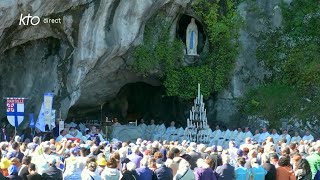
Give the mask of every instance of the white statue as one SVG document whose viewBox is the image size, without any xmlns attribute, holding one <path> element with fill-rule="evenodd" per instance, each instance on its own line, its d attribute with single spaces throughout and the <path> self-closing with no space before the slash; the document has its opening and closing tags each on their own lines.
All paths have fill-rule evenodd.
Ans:
<svg viewBox="0 0 320 180">
<path fill-rule="evenodd" d="M 198 29 L 194 18 L 192 18 L 191 21 L 192 22 L 188 25 L 186 33 L 186 38 L 187 54 L 190 55 L 198 55 L 197 53 L 198 37 Z"/>
</svg>

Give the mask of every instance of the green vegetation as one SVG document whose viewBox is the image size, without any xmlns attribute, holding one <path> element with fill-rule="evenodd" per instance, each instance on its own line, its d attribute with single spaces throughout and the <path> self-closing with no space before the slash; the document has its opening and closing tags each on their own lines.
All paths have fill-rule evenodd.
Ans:
<svg viewBox="0 0 320 180">
<path fill-rule="evenodd" d="M 153 73 L 159 76 L 163 82 L 168 96 L 177 96 L 186 99 L 194 98 L 196 94 L 197 83 L 201 83 L 201 91 L 205 97 L 209 96 L 212 92 L 222 90 L 228 84 L 230 73 L 234 66 L 235 59 L 238 53 L 238 45 L 237 38 L 241 22 L 236 10 L 236 4 L 231 0 L 220 0 L 216 1 L 196 0 L 193 4 L 194 11 L 202 18 L 204 27 L 209 43 L 209 53 L 201 54 L 200 58 L 200 62 L 192 66 L 184 67 L 182 63 L 184 59 L 184 53 L 183 55 L 184 43 L 177 39 L 171 40 L 169 36 L 169 30 L 170 26 L 166 20 L 164 14 L 158 14 L 147 23 L 144 35 L 144 42 L 134 50 L 134 55 L 135 61 L 132 67 L 135 71 L 145 76 Z"/>
<path fill-rule="evenodd" d="M 273 75 L 267 80 L 265 85 L 249 92 L 246 98 L 240 104 L 243 108 L 243 112 L 248 115 L 260 115 L 268 119 L 274 125 L 279 125 L 279 119 L 283 118 L 294 117 L 305 120 L 315 117 L 319 118 L 320 100 L 320 23 L 320 13 L 319 9 L 320 3 L 318 0 L 295 0 L 290 5 L 283 3 L 281 5 L 284 23 L 282 28 L 275 30 L 270 29 L 267 33 L 260 35 L 261 41 L 257 51 L 257 56 L 259 60 L 264 62 Z"/>
</svg>

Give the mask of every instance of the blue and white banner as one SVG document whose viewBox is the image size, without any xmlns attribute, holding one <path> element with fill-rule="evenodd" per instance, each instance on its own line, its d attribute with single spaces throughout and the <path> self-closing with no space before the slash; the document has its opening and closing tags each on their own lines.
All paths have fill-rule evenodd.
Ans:
<svg viewBox="0 0 320 180">
<path fill-rule="evenodd" d="M 55 126 L 55 116 L 56 110 L 52 110 L 51 113 L 51 118 L 50 122 L 50 126 L 48 124 L 45 123 L 44 114 L 44 104 L 42 104 L 40 112 L 35 126 L 36 128 L 43 132 L 46 132 L 46 127 L 45 129 L 46 125 L 48 125 L 50 128 L 51 125 L 51 128 L 54 128 Z"/>
<path fill-rule="evenodd" d="M 24 119 L 24 99 L 26 98 L 17 98 L 13 97 L 11 98 L 7 98 L 7 118 L 9 122 L 12 126 L 17 127 L 21 124 Z"/>
<path fill-rule="evenodd" d="M 35 128 L 34 115 L 32 112 L 30 115 L 29 113 L 29 127 L 31 128 Z"/>
<path fill-rule="evenodd" d="M 43 108 L 44 112 L 44 119 L 45 125 L 48 125 L 49 130 L 52 130 L 51 123 L 52 106 L 53 102 L 53 98 L 54 94 L 50 93 L 45 93 L 44 96 Z"/>
</svg>

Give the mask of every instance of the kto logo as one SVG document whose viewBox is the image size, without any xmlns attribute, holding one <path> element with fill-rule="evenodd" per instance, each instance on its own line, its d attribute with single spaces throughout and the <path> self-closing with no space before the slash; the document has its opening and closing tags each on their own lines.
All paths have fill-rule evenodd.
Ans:
<svg viewBox="0 0 320 180">
<path fill-rule="evenodd" d="M 20 19 L 19 25 L 29 25 L 29 23 L 34 26 L 39 24 L 40 22 L 40 18 L 37 16 L 31 16 L 29 13 L 27 16 L 23 16 L 23 14 L 21 14 Z"/>
</svg>

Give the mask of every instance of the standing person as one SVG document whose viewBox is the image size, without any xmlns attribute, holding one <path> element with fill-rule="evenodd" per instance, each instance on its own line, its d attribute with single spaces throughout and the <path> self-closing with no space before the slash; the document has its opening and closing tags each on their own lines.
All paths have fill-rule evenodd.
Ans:
<svg viewBox="0 0 320 180">
<path fill-rule="evenodd" d="M 14 165 L 10 165 L 12 166 L 9 166 L 8 170 L 9 176 L 8 174 L 7 179 L 14 180 L 21 180 L 23 179 L 19 176 L 18 175 L 18 170 L 16 166 Z"/>
<path fill-rule="evenodd" d="M 86 172 L 81 174 L 83 175 L 82 176 L 81 179 L 84 180 L 101 180 L 101 178 L 99 174 L 97 173 L 95 173 L 95 172 L 97 168 L 97 166 L 96 162 L 94 162 L 90 160 L 91 161 L 88 161 L 86 168 L 84 171 Z"/>
<path fill-rule="evenodd" d="M 262 129 L 262 133 L 260 134 L 258 142 L 260 143 L 258 144 L 260 144 L 267 139 L 267 137 L 271 136 L 270 135 L 269 132 L 268 132 L 266 127 L 263 127 Z"/>
<path fill-rule="evenodd" d="M 174 180 L 194 180 L 196 179 L 195 174 L 190 168 L 190 165 L 186 160 L 182 159 L 179 164 L 178 170 L 176 174 L 173 179 Z"/>
<path fill-rule="evenodd" d="M 315 175 L 320 168 L 320 143 L 317 143 L 314 147 L 315 152 L 312 154 L 306 157 L 306 159 L 308 162 L 310 166 L 312 174 L 312 178 L 314 178 Z"/>
<path fill-rule="evenodd" d="M 70 157 L 66 158 L 64 168 L 65 166 L 65 169 L 63 175 L 63 179 L 65 180 L 80 179 L 81 177 L 81 171 L 79 169 L 80 164 L 79 160 L 77 156 L 79 150 L 75 147 L 70 149 Z"/>
<path fill-rule="evenodd" d="M 218 180 L 232 180 L 234 178 L 235 174 L 234 167 L 229 164 L 230 163 L 230 159 L 228 155 L 223 155 L 222 158 L 222 163 L 223 163 L 222 165 L 217 167 L 216 172 L 218 175 Z"/>
<path fill-rule="evenodd" d="M 138 179 L 136 180 L 152 180 L 152 176 L 153 172 L 152 170 L 148 168 L 148 162 L 147 158 L 143 158 L 140 162 L 140 168 L 136 169 L 137 175 L 138 173 Z"/>
<path fill-rule="evenodd" d="M 172 169 L 169 168 L 165 166 L 164 162 L 160 159 L 157 159 L 156 162 L 157 169 L 154 171 L 154 175 L 153 179 L 160 180 L 173 180 L 173 174 Z"/>
<path fill-rule="evenodd" d="M 48 160 L 49 168 L 43 171 L 42 176 L 44 180 L 62 180 L 63 178 L 62 171 L 56 167 L 56 163 L 57 163 L 55 158 L 53 157 L 48 157 Z"/>
<path fill-rule="evenodd" d="M 307 160 L 303 159 L 300 159 L 298 162 L 297 168 L 295 172 L 296 180 L 310 180 L 312 176 L 312 172 L 311 171 L 310 166 Z"/>
<path fill-rule="evenodd" d="M 257 158 L 253 158 L 251 161 L 251 168 L 252 166 L 250 174 L 252 180 L 265 180 L 265 176 L 267 173 L 267 172 L 263 167 L 258 164 L 258 162 Z"/>
<path fill-rule="evenodd" d="M 299 136 L 299 132 L 295 131 L 294 135 L 291 139 L 290 143 L 297 142 L 295 143 L 299 144 L 301 140 L 300 134 Z"/>
<path fill-rule="evenodd" d="M 120 178 L 121 172 L 117 169 L 118 165 L 118 160 L 113 157 L 111 157 L 107 163 L 106 167 L 105 168 L 102 172 L 101 175 L 101 179 L 104 180 L 119 180 Z"/>
<path fill-rule="evenodd" d="M 284 129 L 282 134 L 281 137 L 282 139 L 286 139 L 287 146 L 290 142 L 291 138 L 291 137 L 288 133 L 286 129 Z"/>
<path fill-rule="evenodd" d="M 291 167 L 290 161 L 290 157 L 287 155 L 283 156 L 279 159 L 279 167 L 277 169 L 277 173 L 276 180 L 295 180 L 296 178 L 294 173 Z"/>
<path fill-rule="evenodd" d="M 0 136 L 0 140 L 1 142 L 5 141 L 9 142 L 10 141 L 10 137 L 8 136 L 6 128 L 6 124 L 4 123 L 1 124 Z"/>
<path fill-rule="evenodd" d="M 239 167 L 235 169 L 235 180 L 245 180 L 249 179 L 250 175 L 250 173 L 248 169 L 244 167 L 246 160 L 245 162 L 245 158 L 241 157 L 240 156 L 237 160 L 238 166 Z"/>
<path fill-rule="evenodd" d="M 311 135 L 309 130 L 306 130 L 305 134 L 302 139 L 302 140 L 307 141 L 309 142 L 314 141 L 314 137 Z"/>
<path fill-rule="evenodd" d="M 198 180 L 205 180 L 209 179 L 211 180 L 215 180 L 217 179 L 217 175 L 212 169 L 212 168 L 214 164 L 213 159 L 209 158 L 205 159 L 199 159 L 197 162 L 198 167 L 194 169 L 195 179 Z"/>
<path fill-rule="evenodd" d="M 122 180 L 136 180 L 138 179 L 138 175 L 136 171 L 135 172 L 136 167 L 135 163 L 131 162 L 127 163 L 127 165 L 126 169 L 123 173 L 123 175 L 121 179 Z"/>
<path fill-rule="evenodd" d="M 139 150 L 139 146 L 133 146 L 132 148 L 131 146 L 132 153 L 133 154 L 131 154 L 127 157 L 131 162 L 135 163 L 136 167 L 139 168 L 140 166 L 140 162 L 142 158 L 143 157 L 139 156 L 140 152 Z"/>
<path fill-rule="evenodd" d="M 32 163 L 30 163 L 28 168 L 29 174 L 28 176 L 27 174 L 27 179 L 30 180 L 41 180 L 43 179 L 41 175 L 36 172 L 36 165 Z"/>
<path fill-rule="evenodd" d="M 196 164 L 197 160 L 201 158 L 201 154 L 197 152 L 196 151 L 196 143 L 192 142 L 191 141 L 189 148 L 190 152 L 186 153 L 189 155 L 190 155 L 191 158 L 189 162 L 190 162 L 191 168 L 193 171 L 194 169 L 197 165 Z"/>
<path fill-rule="evenodd" d="M 269 154 L 264 153 L 263 155 L 262 153 L 261 160 L 261 164 L 263 168 L 267 171 L 267 174 L 265 176 L 265 180 L 275 180 L 276 178 L 276 169 L 274 165 L 270 163 L 270 158 Z"/>
<path fill-rule="evenodd" d="M 31 157 L 25 156 L 24 156 L 22 160 L 22 165 L 18 173 L 18 174 L 23 180 L 27 180 L 27 175 L 29 175 L 28 167 L 31 161 Z"/>
</svg>

